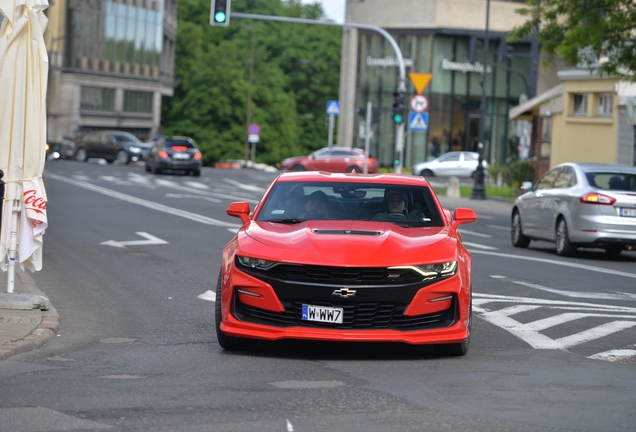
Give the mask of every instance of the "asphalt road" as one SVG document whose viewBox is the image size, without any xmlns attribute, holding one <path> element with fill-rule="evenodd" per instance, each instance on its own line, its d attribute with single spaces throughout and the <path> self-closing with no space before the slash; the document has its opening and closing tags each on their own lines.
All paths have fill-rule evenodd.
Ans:
<svg viewBox="0 0 636 432">
<path fill-rule="evenodd" d="M 43 271 L 31 275 L 40 289 L 48 295 L 62 318 L 58 337 L 40 349 L 0 362 L 0 430 L 20 431 L 131 430 L 156 431 L 458 431 L 634 430 L 636 390 L 636 251 L 609 258 L 599 251 L 587 251 L 574 258 L 559 258 L 549 243 L 533 243 L 527 251 L 511 247 L 507 207 L 501 203 L 442 200 L 449 208 L 467 204 L 475 208 L 480 220 L 462 229 L 464 240 L 473 255 L 474 322 L 470 353 L 463 358 L 443 358 L 427 348 L 392 344 L 264 343 L 250 353 L 226 353 L 217 345 L 213 324 L 213 296 L 223 246 L 238 228 L 238 220 L 224 213 L 230 201 L 245 200 L 253 206 L 276 174 L 253 171 L 204 169 L 201 178 L 147 174 L 141 166 L 96 165 L 54 160 L 45 166 L 49 224 L 45 237 Z"/>
</svg>

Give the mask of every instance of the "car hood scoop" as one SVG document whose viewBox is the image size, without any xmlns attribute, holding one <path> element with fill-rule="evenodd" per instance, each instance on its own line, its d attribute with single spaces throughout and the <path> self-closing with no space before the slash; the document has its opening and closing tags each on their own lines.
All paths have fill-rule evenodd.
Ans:
<svg viewBox="0 0 636 432">
<path fill-rule="evenodd" d="M 339 229 L 313 229 L 312 232 L 319 235 L 321 234 L 330 235 L 352 235 L 373 236 L 379 236 L 385 233 L 382 231 L 357 230 Z"/>
</svg>

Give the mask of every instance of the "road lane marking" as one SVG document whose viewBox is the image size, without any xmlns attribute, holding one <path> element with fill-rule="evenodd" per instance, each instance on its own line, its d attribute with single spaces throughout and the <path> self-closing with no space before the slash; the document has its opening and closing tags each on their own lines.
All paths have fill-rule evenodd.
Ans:
<svg viewBox="0 0 636 432">
<path fill-rule="evenodd" d="M 266 191 L 266 189 L 258 186 L 246 184 L 236 181 L 232 179 L 226 179 L 228 178 L 224 179 L 224 180 L 232 185 L 251 192 L 260 192 L 262 193 Z"/>
<path fill-rule="evenodd" d="M 471 253 L 488 255 L 506 258 L 531 261 L 540 262 L 544 263 L 569 267 L 601 273 L 610 274 L 614 276 L 622 276 L 636 279 L 636 273 L 632 273 L 598 267 L 589 265 L 570 262 L 555 260 L 554 258 L 550 259 L 516 255 L 495 252 L 481 251 L 471 251 Z"/>
<path fill-rule="evenodd" d="M 168 193 L 167 192 L 166 197 L 171 198 L 192 199 L 200 200 L 204 200 L 216 203 L 218 203 L 222 202 L 220 199 L 198 195 L 192 195 L 180 194 Z"/>
<path fill-rule="evenodd" d="M 197 189 L 201 189 L 206 190 L 210 188 L 209 186 L 199 182 L 189 181 L 188 181 L 183 182 L 188 186 Z"/>
<path fill-rule="evenodd" d="M 200 299 L 208 301 L 215 302 L 216 300 L 216 294 L 214 291 L 208 290 L 207 291 L 197 296 Z"/>
<path fill-rule="evenodd" d="M 232 227 L 237 230 L 241 225 L 222 221 L 171 207 L 145 200 L 105 188 L 81 181 L 78 181 L 62 176 L 45 171 L 45 177 L 53 179 L 67 183 L 127 202 L 161 212 L 167 213 L 197 222 L 208 225 L 227 227 Z"/>
<path fill-rule="evenodd" d="M 486 226 L 489 228 L 490 228 L 498 230 L 506 231 L 510 232 L 511 228 L 508 226 L 489 225 L 488 225 Z"/>
<path fill-rule="evenodd" d="M 636 326 L 636 321 L 612 321 L 572 335 L 560 338 L 557 341 L 565 348 L 569 348 L 593 340 Z"/>
<path fill-rule="evenodd" d="M 615 349 L 599 353 L 598 353 L 588 357 L 588 358 L 602 360 L 612 362 L 617 362 L 632 357 L 636 357 L 636 349 Z"/>
<path fill-rule="evenodd" d="M 497 250 L 497 248 L 480 244 L 469 242 L 464 242 L 466 241 L 462 242 L 466 247 L 472 247 L 480 249 L 491 250 Z M 470 252 L 473 253 L 473 251 Z"/>
<path fill-rule="evenodd" d="M 136 234 L 140 236 L 145 238 L 147 240 L 122 241 L 111 240 L 100 243 L 100 244 L 105 245 L 121 248 L 126 248 L 126 246 L 152 245 L 161 244 L 168 244 L 168 242 L 145 232 L 136 232 Z"/>
<path fill-rule="evenodd" d="M 466 234 L 478 237 L 487 238 L 492 238 L 492 235 L 479 233 L 477 232 L 462 229 L 459 231 L 463 234 L 462 235 Z"/>
</svg>

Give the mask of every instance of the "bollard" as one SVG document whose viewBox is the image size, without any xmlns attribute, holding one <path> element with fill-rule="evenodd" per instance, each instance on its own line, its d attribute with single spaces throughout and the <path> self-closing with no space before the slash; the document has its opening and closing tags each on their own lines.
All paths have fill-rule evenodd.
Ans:
<svg viewBox="0 0 636 432">
<path fill-rule="evenodd" d="M 446 194 L 447 197 L 458 198 L 461 196 L 460 193 L 460 182 L 458 177 L 452 176 L 451 176 L 448 181 L 448 185 L 447 189 Z"/>
<path fill-rule="evenodd" d="M 2 218 L 4 202 L 5 187 L 5 183 L 2 179 L 4 175 L 4 171 L 0 169 L 0 230 L 1 232 L 2 224 Z"/>
</svg>

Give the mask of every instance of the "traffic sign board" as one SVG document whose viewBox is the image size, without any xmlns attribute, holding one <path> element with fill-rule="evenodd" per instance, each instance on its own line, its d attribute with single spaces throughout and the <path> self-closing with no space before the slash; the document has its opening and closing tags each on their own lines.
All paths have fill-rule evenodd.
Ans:
<svg viewBox="0 0 636 432">
<path fill-rule="evenodd" d="M 409 118 L 409 129 L 412 131 L 424 131 L 428 130 L 429 117 L 427 112 L 420 113 L 416 112 L 411 112 Z"/>
<path fill-rule="evenodd" d="M 260 140 L 260 136 L 257 134 L 249 134 L 248 137 L 248 142 L 253 143 L 258 143 Z"/>
<path fill-rule="evenodd" d="M 423 91 L 427 86 L 432 78 L 432 73 L 422 73 L 410 72 L 408 75 L 415 88 L 417 94 L 422 94 Z"/>
<path fill-rule="evenodd" d="M 331 101 L 327 101 L 326 108 L 326 113 L 329 115 L 339 115 L 340 110 L 340 106 L 339 101 L 329 100 Z"/>
<path fill-rule="evenodd" d="M 255 123 L 253 123 L 248 126 L 248 134 L 253 135 L 259 135 L 261 130 L 259 125 Z"/>
<path fill-rule="evenodd" d="M 410 107 L 412 111 L 418 113 L 425 112 L 428 108 L 429 102 L 426 96 L 419 94 L 413 96 L 410 100 Z"/>
</svg>

